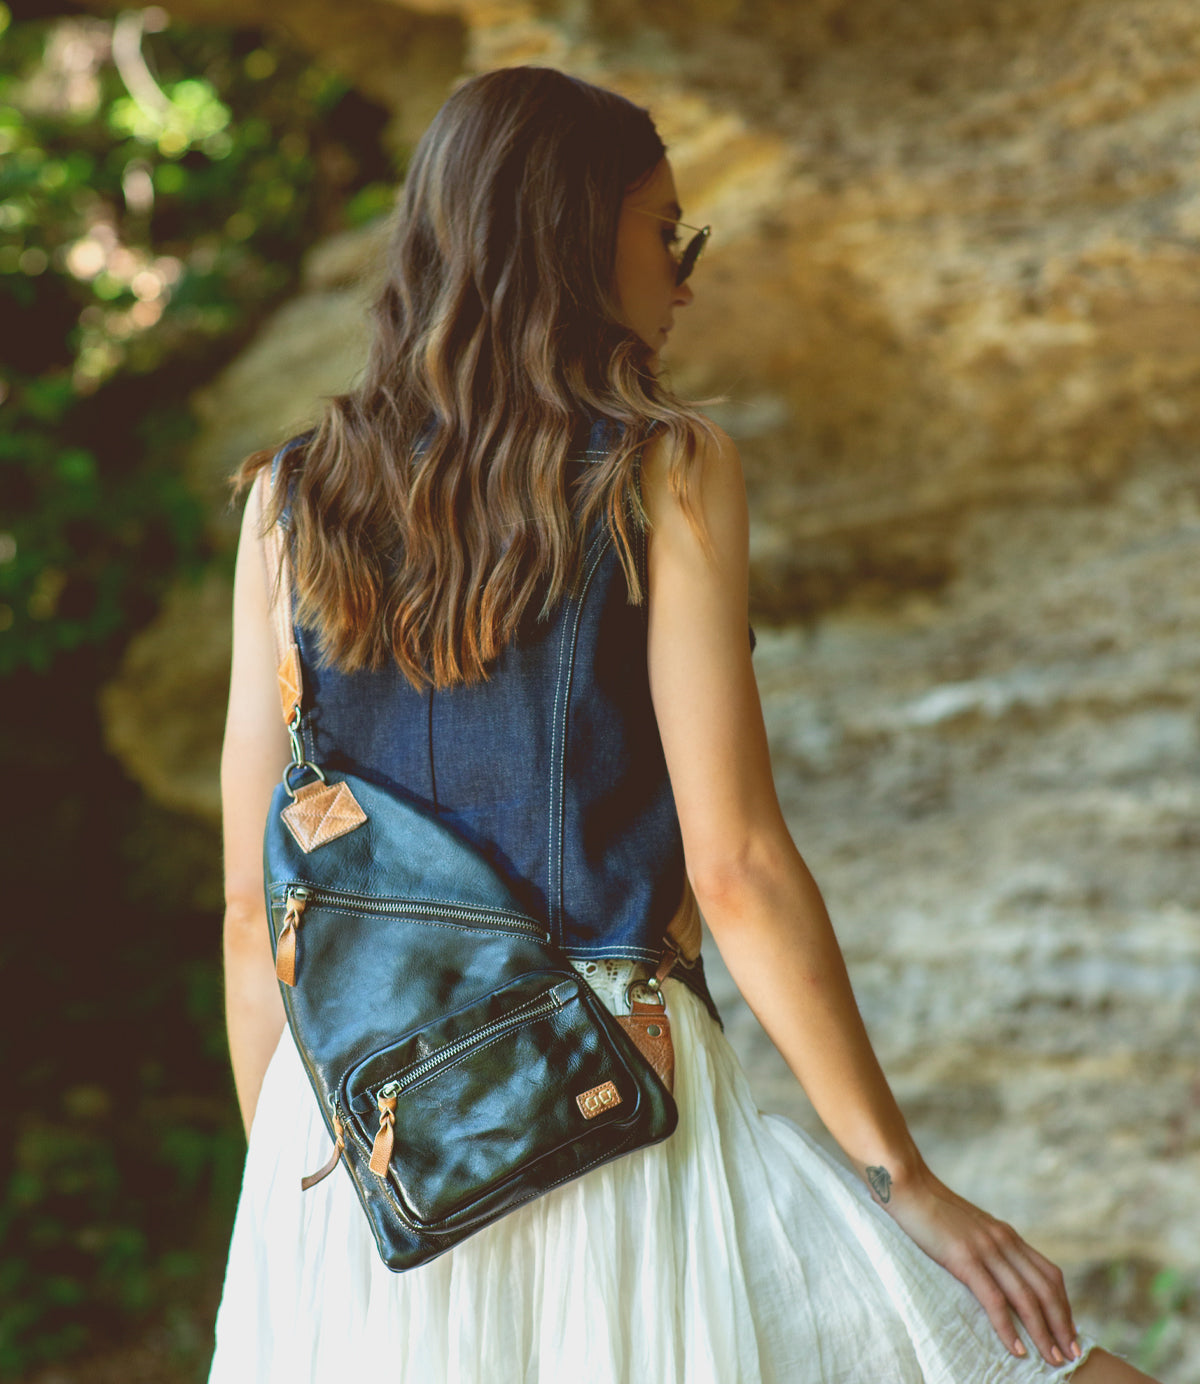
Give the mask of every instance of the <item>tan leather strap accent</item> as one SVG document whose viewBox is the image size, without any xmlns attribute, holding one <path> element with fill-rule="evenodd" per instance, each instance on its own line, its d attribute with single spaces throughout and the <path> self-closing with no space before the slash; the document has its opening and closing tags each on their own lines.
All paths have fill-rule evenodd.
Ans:
<svg viewBox="0 0 1200 1384">
<path fill-rule="evenodd" d="M 678 938 L 673 931 L 680 919 L 684 925 L 678 930 L 686 934 L 693 912 L 697 931 L 699 927 L 699 915 L 690 884 L 685 875 L 684 898 L 663 939 L 663 952 L 653 978 L 641 983 L 659 996 L 656 1004 L 632 998 L 629 1015 L 616 1015 L 618 1021 L 653 1068 L 669 1092 L 673 1092 L 674 1064 L 673 1040 L 662 984 L 683 954 Z"/>
<path fill-rule="evenodd" d="M 301 671 L 298 651 L 294 642 L 288 645 L 282 658 L 277 664 L 277 677 L 281 706 L 281 711 L 285 725 L 291 725 L 296 711 L 301 702 L 303 693 Z"/>
<path fill-rule="evenodd" d="M 370 1171 L 379 1178 L 384 1178 L 388 1170 L 394 1143 L 394 1114 L 396 1103 L 396 1096 L 386 1097 L 377 1097 L 380 1114 L 380 1127 L 373 1144 L 371 1158 L 369 1164 Z"/>
<path fill-rule="evenodd" d="M 674 942 L 683 960 L 690 963 L 696 959 L 702 948 L 702 924 L 700 911 L 689 879 L 685 873 L 681 901 L 667 927 L 666 932 Z"/>
<path fill-rule="evenodd" d="M 276 942 L 276 972 L 278 980 L 290 986 L 295 986 L 297 930 L 306 904 L 303 898 L 289 897 L 283 927 Z"/>
<path fill-rule="evenodd" d="M 631 1014 L 617 1018 L 662 1080 L 668 1092 L 673 1092 L 674 1066 L 674 1046 L 662 984 L 678 960 L 694 961 L 701 951 L 702 939 L 701 915 L 690 881 L 685 874 L 681 901 L 664 934 L 662 958 L 653 978 L 662 1003 L 654 1005 L 636 999 L 631 1001 Z"/>
<path fill-rule="evenodd" d="M 307 1191 L 317 1184 L 330 1174 L 337 1165 L 344 1149 L 344 1131 L 340 1120 L 334 1117 L 334 1125 L 336 1137 L 334 1151 L 329 1160 L 316 1173 L 302 1177 L 300 1185 L 302 1191 Z"/>
<path fill-rule="evenodd" d="M 673 1092 L 674 1066 L 674 1050 L 669 1019 L 665 1007 L 633 1000 L 630 1014 L 616 1016 L 618 1022 L 659 1077 L 668 1092 Z"/>
<path fill-rule="evenodd" d="M 277 941 L 276 956 L 276 975 L 281 982 L 291 987 L 295 986 L 296 931 L 293 919 L 289 916 Z"/>
<path fill-rule="evenodd" d="M 284 532 L 281 524 L 275 524 L 262 536 L 275 647 L 281 709 L 285 724 L 290 725 L 303 696 L 301 665 L 295 642 L 292 617 L 291 572 Z M 257 482 L 260 514 L 265 513 L 271 494 L 269 472 L 264 468 Z"/>
<path fill-rule="evenodd" d="M 658 967 L 653 978 L 655 984 L 651 988 L 658 988 L 680 958 L 681 952 L 669 934 L 664 936 L 663 943 L 663 953 Z"/>
</svg>

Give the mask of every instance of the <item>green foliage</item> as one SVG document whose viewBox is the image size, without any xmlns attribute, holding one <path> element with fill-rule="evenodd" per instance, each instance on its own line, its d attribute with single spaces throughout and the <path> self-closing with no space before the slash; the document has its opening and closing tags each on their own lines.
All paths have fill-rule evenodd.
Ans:
<svg viewBox="0 0 1200 1384">
<path fill-rule="evenodd" d="M 101 748 L 95 700 L 130 637 L 174 580 L 223 557 L 210 551 L 201 503 L 189 490 L 184 459 L 195 430 L 188 399 L 246 343 L 265 315 L 296 285 L 302 252 L 319 237 L 389 209 L 399 168 L 379 145 L 386 116 L 309 57 L 260 32 L 183 26 L 156 9 L 18 20 L 0 3 L 0 675 L 5 676 L 0 765 L 22 788 L 22 810 L 6 828 L 6 907 L 19 924 L 0 930 L 0 968 L 29 1000 L 0 1008 L 0 1061 L 9 1085 L 7 1135 L 0 1143 L 0 1377 L 14 1377 L 83 1349 L 95 1357 L 152 1320 L 186 1366 L 202 1378 L 244 1146 L 229 1079 L 219 962 L 217 833 L 149 807 Z"/>
<path fill-rule="evenodd" d="M 227 1102 L 171 1092 L 161 1069 L 147 1063 L 132 1082 L 128 1073 L 58 1091 L 55 1111 L 26 1111 L 19 1121 L 7 1183 L 0 1182 L 0 1378 L 104 1340 L 113 1327 L 180 1300 L 210 1263 L 204 1254 L 186 1244 L 204 1238 L 197 1219 L 205 1214 L 223 1226 L 235 1195 L 242 1148 L 240 1131 Z"/>
<path fill-rule="evenodd" d="M 345 208 L 345 214 L 348 225 L 356 227 L 362 225 L 390 212 L 395 204 L 396 188 L 388 183 L 373 183 L 363 188 L 348 201 Z"/>
<path fill-rule="evenodd" d="M 1167 1266 L 1135 1255 L 1095 1266 L 1085 1275 L 1071 1300 L 1102 1346 L 1131 1361 L 1138 1368 L 1161 1378 L 1174 1378 L 1188 1352 L 1189 1340 L 1194 1341 L 1200 1314 L 1200 1275 L 1195 1267 Z"/>
<path fill-rule="evenodd" d="M 0 1378 L 21 1378 L 32 1368 L 79 1351 L 101 1354 L 145 1322 L 154 1321 L 183 1368 L 200 1370 L 210 1349 L 212 1312 L 240 1177 L 244 1143 L 229 1081 L 218 956 L 220 928 L 202 875 L 216 864 L 216 829 L 149 812 L 134 786 L 95 752 L 94 674 L 101 661 L 94 647 L 61 655 L 61 678 L 23 672 L 8 678 L 6 708 L 12 719 L 0 723 L 0 757 L 24 785 L 23 811 L 6 825 L 11 860 L 19 866 L 6 877 L 6 903 L 23 926 L 0 930 L 0 974 L 20 978 L 23 1001 L 0 1010 L 0 1062 L 8 1081 L 10 1119 L 0 1149 Z M 128 841 L 154 851 L 154 859 L 140 862 Z M 65 891 L 46 887 L 61 877 Z"/>
<path fill-rule="evenodd" d="M 76 402 L 69 380 L 61 374 L 19 380 L 7 404 L 0 439 L 0 513 L 10 517 L 0 540 L 0 675 L 23 665 L 48 670 L 59 652 L 121 635 L 134 613 L 159 591 L 170 569 L 163 563 L 156 573 L 146 562 L 153 554 L 174 555 L 176 564 L 196 556 L 200 539 L 200 511 L 178 474 L 156 465 L 154 456 L 135 452 L 133 465 L 103 467 L 94 449 L 67 442 L 65 427 Z"/>
<path fill-rule="evenodd" d="M 295 283 L 299 254 L 319 234 L 368 219 L 391 205 L 395 167 L 377 148 L 384 115 L 357 97 L 344 80 L 256 33 L 200 29 L 169 22 L 161 10 L 130 11 L 113 20 L 85 17 L 10 23 L 0 43 L 0 316 L 6 325 L 0 344 L 0 671 L 49 668 L 60 654 L 84 643 L 109 641 L 147 618 L 170 572 L 203 559 L 200 514 L 179 475 L 191 428 L 187 396 Z"/>
<path fill-rule="evenodd" d="M 235 147 L 233 138 L 226 132 L 231 120 L 231 111 L 219 99 L 211 83 L 203 79 L 182 79 L 163 88 L 161 104 L 147 105 L 130 95 L 113 101 L 108 113 L 108 126 L 116 136 L 131 136 L 144 144 L 154 145 L 159 153 L 169 158 L 176 158 L 194 145 L 215 158 L 225 158 Z"/>
<path fill-rule="evenodd" d="M 1167 1363 L 1178 1332 L 1186 1320 L 1194 1322 L 1200 1314 L 1200 1283 L 1195 1274 L 1190 1274 L 1177 1267 L 1159 1269 L 1150 1282 L 1149 1295 L 1155 1311 L 1154 1319 L 1141 1335 L 1134 1357 L 1136 1366 L 1146 1372 L 1161 1370 Z"/>
</svg>

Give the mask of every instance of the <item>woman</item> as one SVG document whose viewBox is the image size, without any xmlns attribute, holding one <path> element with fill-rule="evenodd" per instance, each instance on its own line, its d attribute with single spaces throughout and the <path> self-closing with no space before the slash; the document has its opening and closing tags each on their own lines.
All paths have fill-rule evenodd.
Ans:
<svg viewBox="0 0 1200 1384">
<path fill-rule="evenodd" d="M 467 81 L 447 100 L 413 156 L 363 384 L 328 402 L 322 423 L 280 454 L 269 501 L 255 487 L 246 506 L 236 580 L 232 688 L 222 768 L 228 905 L 225 934 L 229 1042 L 249 1147 L 210 1380 L 338 1380 L 358 1364 L 394 1381 L 712 1381 L 978 1382 L 1066 1377 L 1101 1384 L 1146 1378 L 1077 1336 L 1059 1271 L 1012 1230 L 948 1190 L 923 1163 L 872 1051 L 822 899 L 791 839 L 775 794 L 748 636 L 748 519 L 741 463 L 731 440 L 657 378 L 658 354 L 693 291 L 688 276 L 704 236 L 676 255 L 680 209 L 671 166 L 648 114 L 622 98 L 548 69 L 508 68 Z M 667 1141 L 611 1162 L 515 1211 L 421 1268 L 396 1276 L 381 1265 L 347 1177 L 301 1193 L 297 1179 L 325 1160 L 328 1139 L 283 1018 L 261 892 L 261 837 L 268 802 L 290 753 L 279 715 L 262 531 L 282 517 L 291 536 L 298 639 L 312 711 L 303 731 L 309 756 L 415 793 L 491 857 L 614 1011 L 672 926 L 686 957 L 664 984 L 676 1047 L 679 1126 Z M 694 926 L 697 901 L 735 980 L 858 1174 L 834 1163 L 787 1119 L 759 1113 L 706 992 Z M 269 450 L 247 459 L 243 489 L 268 466 Z"/>
</svg>

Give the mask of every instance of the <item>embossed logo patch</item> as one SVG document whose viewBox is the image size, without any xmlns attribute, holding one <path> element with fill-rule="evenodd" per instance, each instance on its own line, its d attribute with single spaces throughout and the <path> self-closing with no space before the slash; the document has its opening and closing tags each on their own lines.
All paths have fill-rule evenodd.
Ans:
<svg viewBox="0 0 1200 1384">
<path fill-rule="evenodd" d="M 611 1079 L 576 1096 L 577 1105 L 586 1119 L 591 1119 L 620 1103 L 622 1099 Z"/>
</svg>

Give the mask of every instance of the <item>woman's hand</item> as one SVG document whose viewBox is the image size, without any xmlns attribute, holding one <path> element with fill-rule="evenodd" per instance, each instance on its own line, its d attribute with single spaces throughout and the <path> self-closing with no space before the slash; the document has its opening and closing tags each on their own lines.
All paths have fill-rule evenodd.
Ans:
<svg viewBox="0 0 1200 1384">
<path fill-rule="evenodd" d="M 974 1292 L 1003 1342 L 1017 1355 L 1027 1354 L 1013 1323 L 1013 1310 L 1047 1362 L 1057 1366 L 1080 1355 L 1075 1328 L 1060 1269 L 1028 1244 L 1009 1226 L 962 1198 L 923 1168 L 894 1186 L 883 1168 L 866 1168 L 866 1176 L 876 1198 L 917 1245 Z"/>
</svg>

